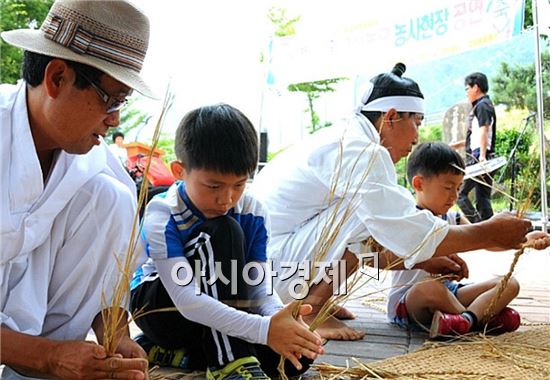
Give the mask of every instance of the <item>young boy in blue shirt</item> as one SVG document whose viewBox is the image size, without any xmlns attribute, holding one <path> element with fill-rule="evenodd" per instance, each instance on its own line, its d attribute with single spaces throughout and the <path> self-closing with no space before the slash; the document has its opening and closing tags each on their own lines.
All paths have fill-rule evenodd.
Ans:
<svg viewBox="0 0 550 380">
<path fill-rule="evenodd" d="M 473 330 L 485 328 L 481 324 L 490 303 L 498 290 L 501 279 L 497 278 L 465 285 L 454 281 L 446 280 L 442 281 L 430 280 L 430 275 L 422 270 L 408 270 L 404 271 L 392 271 L 392 286 L 388 299 L 388 316 L 390 321 L 404 327 L 423 326 L 430 327 L 430 337 L 444 335 L 463 335 Z M 445 143 L 433 142 L 419 145 L 409 157 L 407 172 L 408 180 L 416 192 L 417 207 L 421 210 L 427 210 L 447 221 L 453 225 L 470 223 L 463 215 L 449 209 L 455 204 L 464 176 L 465 165 L 460 155 Z M 486 324 L 487 331 L 498 333 L 513 331 L 520 326 L 520 317 L 516 310 L 506 307 L 519 293 L 519 282 L 512 277 L 496 305 L 496 315 Z M 531 232 L 526 237 L 531 240 L 538 240 L 540 248 L 548 245 L 548 235 L 538 232 Z M 456 273 L 458 279 L 469 276 L 466 263 L 456 255 L 449 256 L 462 268 Z"/>
<path fill-rule="evenodd" d="M 323 351 L 319 335 L 310 331 L 300 318 L 311 311 L 309 304 L 300 307 L 298 320 L 292 316 L 293 304 L 284 308 L 276 295 L 269 287 L 271 283 L 265 273 L 266 247 L 269 235 L 268 217 L 265 207 L 245 191 L 249 176 L 254 173 L 258 160 L 257 134 L 251 122 L 238 110 L 225 104 L 197 108 L 184 116 L 176 132 L 175 151 L 178 160 L 171 164 L 172 173 L 180 180 L 165 193 L 154 198 L 149 204 L 145 215 L 143 231 L 149 259 L 135 274 L 132 286 L 131 308 L 144 335 L 140 340 L 148 352 L 151 363 L 193 369 L 207 369 L 207 379 L 243 379 L 254 378 L 263 379 L 276 375 L 280 354 L 288 359 L 286 369 L 288 375 L 297 375 L 306 371 L 309 365 Z M 152 312 L 139 317 L 140 312 L 175 307 L 177 312 Z"/>
</svg>

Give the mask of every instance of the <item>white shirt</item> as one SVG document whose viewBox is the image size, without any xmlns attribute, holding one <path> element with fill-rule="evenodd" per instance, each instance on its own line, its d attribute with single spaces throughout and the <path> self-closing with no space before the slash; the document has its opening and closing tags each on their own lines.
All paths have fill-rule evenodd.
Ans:
<svg viewBox="0 0 550 380">
<path fill-rule="evenodd" d="M 396 307 L 403 295 L 414 285 L 429 278 L 430 274 L 424 270 L 418 269 L 412 270 L 394 270 L 390 271 L 392 278 L 392 283 L 391 288 L 388 294 L 387 303 L 388 319 L 391 323 L 396 315 Z M 456 225 L 457 213 L 453 211 L 448 211 L 446 219 L 450 225 Z"/>
<path fill-rule="evenodd" d="M 123 147 L 120 147 L 116 144 L 110 144 L 109 147 L 110 149 L 123 165 L 126 166 L 126 162 L 128 158 L 127 149 Z"/>
<path fill-rule="evenodd" d="M 196 266 L 184 256 L 192 231 L 205 221 L 204 216 L 197 210 L 189 205 L 184 183 L 177 183 L 169 188 L 165 195 L 153 198 L 146 211 L 142 235 L 146 239 L 147 249 L 150 257 L 136 274 L 136 284 L 141 276 L 143 281 L 150 281 L 160 277 L 163 285 L 174 304 L 185 318 L 218 331 L 224 336 L 233 336 L 252 343 L 267 344 L 271 316 L 283 306 L 276 294 L 269 296 L 268 281 L 264 280 L 261 286 L 252 287 L 250 297 L 260 303 L 256 314 L 238 310 L 223 303 L 216 298 L 217 291 L 212 291 L 212 296 L 204 293 L 196 294 L 194 280 L 185 285 L 178 284 L 172 279 L 173 268 L 182 262 L 188 263 L 190 269 Z M 246 243 L 245 259 L 249 262 L 254 261 L 261 262 L 265 261 L 265 242 L 268 238 L 269 223 L 265 208 L 245 191 L 236 206 L 227 213 L 241 225 Z M 209 259 L 203 265 L 212 265 L 208 273 L 214 273 L 214 254 L 209 243 L 204 248 Z M 187 273 L 187 268 L 180 268 L 177 275 L 183 278 L 193 273 Z M 216 282 L 207 285 L 206 278 L 203 282 L 205 287 L 217 288 Z"/>
<path fill-rule="evenodd" d="M 278 155 L 257 174 L 251 189 L 254 195 L 268 207 L 271 220 L 272 240 L 278 236 L 298 233 L 303 225 L 324 211 L 338 199 L 345 198 L 351 206 L 353 216 L 363 228 L 356 228 L 362 239 L 371 235 L 381 244 L 399 256 L 405 258 L 405 264 L 408 268 L 431 257 L 448 232 L 448 224 L 427 211 L 418 212 L 414 199 L 409 191 L 397 184 L 395 168 L 388 151 L 380 143 L 378 132 L 363 115 L 357 114 L 344 124 L 319 131 L 309 140 Z M 299 252 L 285 252 L 277 258 L 283 261 L 302 260 L 307 258 L 297 256 Z M 267 251 L 270 258 L 277 253 Z M 331 191 L 335 197 L 330 201 Z"/>
<path fill-rule="evenodd" d="M 22 81 L 18 86 L 0 85 L 0 123 L 2 127 L 0 175 L 2 179 L 0 190 L 0 236 L 2 248 L 0 255 L 0 322 L 15 331 L 58 339 L 82 339 L 90 327 L 91 321 L 101 308 L 101 292 L 104 285 L 106 298 L 110 301 L 111 280 L 106 278 L 107 273 L 112 275 L 115 267 L 113 254 L 125 253 L 131 229 L 131 217 L 135 211 L 135 185 L 103 143 L 84 155 L 75 155 L 60 151 L 44 185 L 42 172 L 30 130 L 26 101 L 26 85 Z"/>
</svg>

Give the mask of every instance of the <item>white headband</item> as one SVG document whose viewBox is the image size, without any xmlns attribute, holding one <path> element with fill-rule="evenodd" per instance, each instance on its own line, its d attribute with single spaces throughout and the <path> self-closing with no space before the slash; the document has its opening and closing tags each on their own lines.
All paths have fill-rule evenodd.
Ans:
<svg viewBox="0 0 550 380">
<path fill-rule="evenodd" d="M 419 97 L 409 96 L 389 96 L 387 97 L 382 97 L 374 100 L 368 103 L 363 105 L 360 109 L 362 111 L 371 111 L 386 112 L 390 109 L 393 108 L 400 112 L 407 112 L 424 113 L 424 99 Z"/>
</svg>

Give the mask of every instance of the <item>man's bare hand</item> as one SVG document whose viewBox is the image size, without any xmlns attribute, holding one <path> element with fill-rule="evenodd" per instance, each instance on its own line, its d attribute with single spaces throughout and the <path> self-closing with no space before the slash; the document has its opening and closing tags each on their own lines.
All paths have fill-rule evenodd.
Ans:
<svg viewBox="0 0 550 380">
<path fill-rule="evenodd" d="M 419 263 L 415 266 L 415 269 L 422 269 L 431 274 L 452 275 L 457 281 L 463 278 L 468 278 L 469 272 L 466 262 L 457 255 L 453 253 L 452 255 L 446 256 L 433 257 L 425 262 Z"/>
<path fill-rule="evenodd" d="M 530 247 L 538 250 L 542 250 L 550 246 L 550 234 L 540 231 L 532 231 L 526 235 L 527 240 L 526 244 Z"/>
<path fill-rule="evenodd" d="M 146 359 L 140 358 L 123 358 L 120 353 L 113 357 L 108 357 L 103 347 L 93 342 L 73 341 L 59 341 L 54 347 L 52 351 L 48 353 L 48 372 L 57 378 L 62 380 L 97 379 L 122 379 L 143 380 L 147 378 L 147 370 L 148 364 Z"/>
<path fill-rule="evenodd" d="M 314 360 L 320 355 L 324 353 L 321 337 L 316 333 L 310 331 L 308 325 L 302 320 L 302 316 L 310 314 L 313 311 L 311 305 L 301 305 L 298 312 L 298 318 L 296 319 L 291 315 L 297 303 L 290 303 L 271 317 L 271 321 L 268 334 L 268 346 L 275 351 L 290 361 L 299 370 L 303 367 L 298 360 L 303 356 Z"/>
<path fill-rule="evenodd" d="M 511 213 L 502 212 L 483 222 L 479 223 L 479 225 L 484 224 L 486 231 L 485 238 L 491 243 L 490 246 L 506 249 L 516 248 L 526 241 L 526 236 L 531 226 L 531 222 L 528 220 L 519 218 Z"/>
<path fill-rule="evenodd" d="M 116 352 L 120 354 L 125 358 L 142 358 L 147 359 L 147 354 L 140 345 L 133 340 L 128 336 L 123 336 L 119 342 L 117 347 Z"/>
</svg>

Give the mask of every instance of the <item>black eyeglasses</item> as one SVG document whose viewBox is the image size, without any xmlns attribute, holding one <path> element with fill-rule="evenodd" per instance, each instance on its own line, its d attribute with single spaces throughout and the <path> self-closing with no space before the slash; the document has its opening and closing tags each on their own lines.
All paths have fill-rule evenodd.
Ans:
<svg viewBox="0 0 550 380">
<path fill-rule="evenodd" d="M 106 113 L 112 113 L 120 110 L 127 103 L 127 99 L 120 100 L 110 95 L 105 91 L 102 88 L 80 71 L 74 71 L 83 78 L 93 87 L 96 92 L 106 105 Z"/>
</svg>

